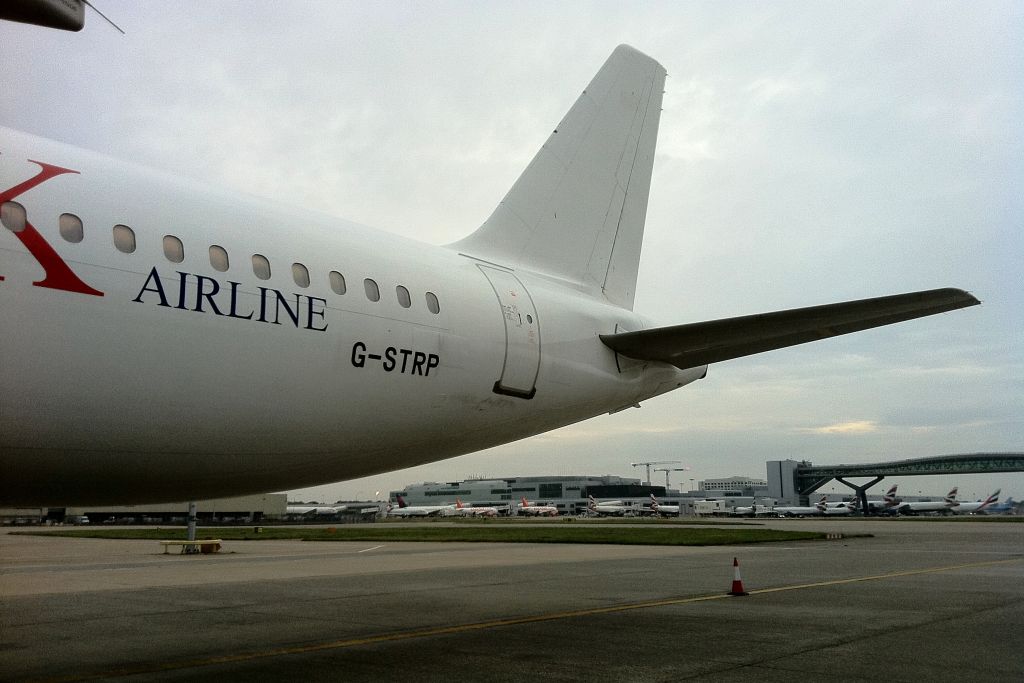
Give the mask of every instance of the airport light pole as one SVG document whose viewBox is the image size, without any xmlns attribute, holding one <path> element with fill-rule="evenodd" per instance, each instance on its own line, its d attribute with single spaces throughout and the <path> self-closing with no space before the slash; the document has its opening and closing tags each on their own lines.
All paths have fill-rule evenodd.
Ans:
<svg viewBox="0 0 1024 683">
<path fill-rule="evenodd" d="M 197 510 L 197 505 L 195 501 L 189 501 L 187 509 L 187 540 L 191 542 L 196 540 Z M 182 549 L 188 553 L 197 552 L 197 546 L 186 546 Z"/>
</svg>

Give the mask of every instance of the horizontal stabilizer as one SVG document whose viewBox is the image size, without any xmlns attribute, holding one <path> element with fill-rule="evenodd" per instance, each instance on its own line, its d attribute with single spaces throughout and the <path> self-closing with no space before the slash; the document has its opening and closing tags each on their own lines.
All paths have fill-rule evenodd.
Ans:
<svg viewBox="0 0 1024 683">
<path fill-rule="evenodd" d="M 959 289 L 947 288 L 710 321 L 600 336 L 601 341 L 619 354 L 633 359 L 659 361 L 685 369 L 868 329 L 976 305 L 980 303 L 973 295 Z"/>
</svg>

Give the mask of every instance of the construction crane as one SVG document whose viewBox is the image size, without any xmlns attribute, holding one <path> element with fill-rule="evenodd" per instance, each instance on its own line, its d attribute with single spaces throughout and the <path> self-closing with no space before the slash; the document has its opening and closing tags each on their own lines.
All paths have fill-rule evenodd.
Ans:
<svg viewBox="0 0 1024 683">
<path fill-rule="evenodd" d="M 688 471 L 691 469 L 689 466 L 685 466 L 681 468 L 655 468 L 654 471 L 657 472 L 665 472 L 666 480 L 666 493 L 669 488 L 670 486 L 669 476 L 670 478 L 670 472 L 675 471 Z"/>
<path fill-rule="evenodd" d="M 651 465 L 672 464 L 680 464 L 682 461 L 652 461 L 650 462 L 643 462 L 631 463 L 632 467 L 646 466 L 646 472 L 647 486 L 651 486 Z"/>
</svg>

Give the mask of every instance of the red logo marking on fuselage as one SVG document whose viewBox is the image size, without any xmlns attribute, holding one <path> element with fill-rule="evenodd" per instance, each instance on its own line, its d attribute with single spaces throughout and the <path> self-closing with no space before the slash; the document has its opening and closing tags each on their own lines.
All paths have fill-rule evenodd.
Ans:
<svg viewBox="0 0 1024 683">
<path fill-rule="evenodd" d="M 33 285 L 43 287 L 98 296 L 105 294 L 89 286 L 78 277 L 36 229 L 27 220 L 24 229 L 14 234 L 44 269 L 46 275 L 42 280 L 33 282 Z M 79 172 L 36 161 L 28 160 L 42 168 L 38 174 L 28 180 L 0 193 L 0 204 L 11 200 L 23 193 L 58 175 Z"/>
</svg>

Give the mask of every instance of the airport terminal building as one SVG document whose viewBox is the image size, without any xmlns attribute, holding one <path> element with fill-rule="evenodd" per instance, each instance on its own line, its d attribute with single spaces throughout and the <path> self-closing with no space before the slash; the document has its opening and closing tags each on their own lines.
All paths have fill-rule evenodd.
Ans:
<svg viewBox="0 0 1024 683">
<path fill-rule="evenodd" d="M 409 485 L 402 490 L 390 492 L 390 500 L 396 500 L 399 495 L 411 505 L 437 505 L 453 503 L 458 499 L 471 506 L 490 506 L 509 509 L 514 512 L 521 498 L 534 502 L 555 505 L 561 514 L 577 514 L 586 510 L 588 494 L 598 499 L 647 500 L 652 493 L 661 500 L 666 497 L 665 486 L 647 486 L 638 479 L 608 475 L 598 476 L 543 476 L 473 479 L 447 483 L 429 482 Z"/>
<path fill-rule="evenodd" d="M 768 480 L 742 476 L 734 476 L 726 478 L 701 480 L 699 488 L 700 491 L 710 495 L 759 497 L 768 496 L 769 486 Z"/>
<path fill-rule="evenodd" d="M 58 523 L 95 524 L 186 523 L 188 511 L 188 502 L 113 506 L 112 505 L 38 508 L 9 510 L 0 510 L 0 524 L 35 524 L 45 522 Z M 247 523 L 284 518 L 286 511 L 287 495 L 283 493 L 269 493 L 246 496 L 197 501 L 197 518 L 203 523 Z"/>
<path fill-rule="evenodd" d="M 589 476 L 542 476 L 470 479 L 452 482 L 427 482 L 409 485 L 401 490 L 390 492 L 390 500 L 395 501 L 399 495 L 410 505 L 437 505 L 454 504 L 458 498 L 467 506 L 492 506 L 515 515 L 519 501 L 524 497 L 530 502 L 554 505 L 561 514 L 573 515 L 586 513 L 589 495 L 598 500 L 620 500 L 628 504 L 632 503 L 636 511 L 649 506 L 652 493 L 663 504 L 680 506 L 680 515 L 707 514 L 717 512 L 718 508 L 751 504 L 754 499 L 738 490 L 733 480 L 749 481 L 746 477 L 729 478 L 728 490 L 682 492 L 665 486 L 646 484 L 642 480 L 611 475 Z M 709 507 L 709 497 L 721 502 Z"/>
<path fill-rule="evenodd" d="M 746 476 L 737 476 L 701 480 L 697 490 L 683 491 L 646 483 L 637 478 L 626 478 L 613 475 L 476 478 L 450 482 L 426 482 L 408 485 L 404 489 L 390 492 L 389 500 L 396 501 L 399 495 L 410 505 L 439 505 L 454 504 L 458 498 L 467 506 L 492 506 L 515 515 L 519 500 L 524 497 L 531 502 L 554 505 L 561 514 L 575 515 L 586 512 L 589 495 L 600 500 L 619 500 L 632 505 L 636 511 L 649 506 L 652 493 L 662 504 L 679 505 L 681 515 L 717 514 L 737 506 L 791 504 L 799 499 L 795 487 L 794 473 L 798 463 L 794 461 L 772 461 L 767 463 L 767 477 L 763 479 Z M 844 492 L 827 496 L 832 500 L 841 500 L 849 495 Z"/>
</svg>

